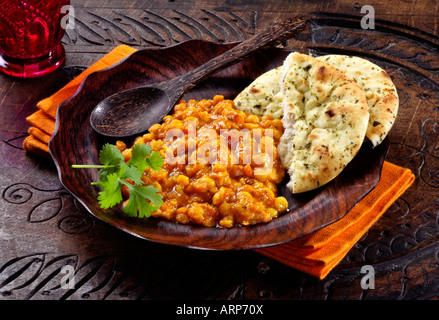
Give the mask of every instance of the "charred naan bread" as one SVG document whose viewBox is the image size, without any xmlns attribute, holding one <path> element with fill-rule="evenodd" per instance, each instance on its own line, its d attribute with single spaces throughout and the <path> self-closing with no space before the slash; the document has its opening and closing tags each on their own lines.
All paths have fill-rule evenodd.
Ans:
<svg viewBox="0 0 439 320">
<path fill-rule="evenodd" d="M 388 134 L 394 123 L 397 115 L 399 104 L 399 100 L 396 88 L 388 74 L 382 68 L 371 62 L 360 57 L 341 55 L 327 55 L 316 58 L 331 65 L 344 72 L 356 82 L 365 94 L 368 101 L 370 116 L 366 136 L 372 143 L 374 147 L 380 144 Z"/>
<path fill-rule="evenodd" d="M 263 74 L 257 78 L 237 96 L 234 100 L 235 107 L 239 110 L 262 116 L 266 114 L 271 114 L 276 119 L 281 119 L 282 113 L 281 104 L 283 100 L 283 95 L 280 89 L 281 67 L 278 67 Z"/>
<path fill-rule="evenodd" d="M 287 186 L 294 194 L 312 190 L 325 184 L 334 179 L 356 155 L 364 141 L 369 119 L 369 108 L 365 94 L 352 78 L 348 77 L 345 73 L 328 64 L 310 56 L 294 52 L 288 56 L 282 67 L 281 78 L 281 91 L 284 97 L 281 105 L 283 117 L 284 133 L 280 140 L 278 151 L 281 159 L 290 176 L 290 180 Z"/>
</svg>

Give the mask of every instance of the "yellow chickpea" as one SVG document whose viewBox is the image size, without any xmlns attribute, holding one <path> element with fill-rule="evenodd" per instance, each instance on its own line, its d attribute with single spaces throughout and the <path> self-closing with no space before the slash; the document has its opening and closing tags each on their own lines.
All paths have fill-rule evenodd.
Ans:
<svg viewBox="0 0 439 320">
<path fill-rule="evenodd" d="M 153 140 L 153 135 L 150 133 L 148 133 L 143 136 L 143 140 L 146 142 L 151 142 L 149 141 Z"/>
<path fill-rule="evenodd" d="M 122 151 L 122 155 L 123 155 L 125 161 L 129 161 L 131 159 L 132 155 L 131 153 L 131 149 L 126 149 Z"/>
<path fill-rule="evenodd" d="M 288 203 L 285 197 L 277 197 L 275 201 L 275 207 L 278 212 L 282 212 L 286 211 L 288 207 Z"/>
<path fill-rule="evenodd" d="M 251 114 L 247 115 L 247 116 L 245 120 L 245 122 L 249 123 L 258 124 L 259 122 L 260 121 L 258 116 Z"/>
<path fill-rule="evenodd" d="M 221 220 L 220 219 L 219 225 L 222 227 L 229 228 L 233 227 L 233 219 L 231 218 L 225 218 Z"/>
<path fill-rule="evenodd" d="M 161 184 L 160 184 L 156 181 L 155 181 L 151 184 L 160 191 L 157 192 L 162 192 L 162 188 Z"/>
<path fill-rule="evenodd" d="M 162 123 L 166 123 L 172 120 L 172 116 L 170 115 L 166 116 L 165 116 L 162 121 L 164 122 Z"/>
<path fill-rule="evenodd" d="M 189 178 L 187 176 L 183 175 L 178 175 L 177 179 L 177 183 L 181 185 L 185 186 L 189 185 Z"/>
<path fill-rule="evenodd" d="M 188 213 L 189 218 L 196 221 L 202 221 L 203 219 L 203 214 L 204 212 L 202 207 L 196 205 L 189 208 Z"/>
<path fill-rule="evenodd" d="M 159 124 L 155 124 L 149 128 L 149 132 L 152 133 L 158 131 L 161 127 L 161 125 Z"/>
<path fill-rule="evenodd" d="M 272 208 L 268 208 L 267 211 L 268 214 L 270 218 L 274 218 L 278 216 L 278 211 L 276 209 Z"/>
<path fill-rule="evenodd" d="M 117 141 L 116 144 L 116 148 L 118 148 L 121 152 L 125 150 L 127 148 L 126 144 L 122 141 Z"/>
</svg>

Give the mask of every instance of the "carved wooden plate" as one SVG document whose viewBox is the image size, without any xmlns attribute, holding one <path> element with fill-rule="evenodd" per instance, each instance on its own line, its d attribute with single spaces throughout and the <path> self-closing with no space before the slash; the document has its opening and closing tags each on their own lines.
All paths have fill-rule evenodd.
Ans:
<svg viewBox="0 0 439 320">
<path fill-rule="evenodd" d="M 359 153 L 338 177 L 325 186 L 312 192 L 292 196 L 283 183 L 279 190 L 279 194 L 285 196 L 290 204 L 288 212 L 268 223 L 245 227 L 221 228 L 214 228 L 186 225 L 157 218 L 142 220 L 127 217 L 119 208 L 104 210 L 99 207 L 97 200 L 99 188 L 89 183 L 98 180 L 97 170 L 80 170 L 71 168 L 71 164 L 87 164 L 98 163 L 98 153 L 103 143 L 108 142 L 97 135 L 89 125 L 89 116 L 95 105 L 104 98 L 116 92 L 137 86 L 167 80 L 188 71 L 230 48 L 236 44 L 220 44 L 197 40 L 189 40 L 173 47 L 139 50 L 114 66 L 91 74 L 85 79 L 76 93 L 59 107 L 55 131 L 49 144 L 51 155 L 57 167 L 61 183 L 92 215 L 132 235 L 155 242 L 204 249 L 247 249 L 285 243 L 323 227 L 336 221 L 342 217 L 378 183 L 382 166 L 388 147 L 387 141 L 373 150 L 366 142 Z M 290 51 L 274 48 L 265 50 L 218 73 L 193 88 L 185 97 L 197 99 L 210 98 L 218 93 L 231 100 L 257 76 L 281 64 Z"/>
</svg>

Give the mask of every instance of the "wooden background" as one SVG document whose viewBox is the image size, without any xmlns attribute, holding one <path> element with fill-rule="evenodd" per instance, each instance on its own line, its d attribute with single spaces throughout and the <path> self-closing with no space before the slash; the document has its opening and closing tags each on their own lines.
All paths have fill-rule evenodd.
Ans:
<svg viewBox="0 0 439 320">
<path fill-rule="evenodd" d="M 67 31 L 63 41 L 67 54 L 66 67 L 40 79 L 18 80 L 0 74 L 0 300 L 30 299 L 115 300 L 192 298 L 213 299 L 439 299 L 439 1 L 282 1 L 278 0 L 170 1 L 159 0 L 137 1 L 95 0 L 73 1 L 75 12 L 75 29 Z M 137 48 L 170 46 L 188 39 L 203 39 L 221 42 L 242 41 L 271 22 L 296 14 L 304 14 L 310 19 L 306 31 L 285 46 L 297 47 L 316 53 L 348 53 L 367 57 L 386 69 L 398 88 L 401 104 L 397 122 L 390 135 L 391 147 L 387 160 L 412 169 L 416 176 L 415 183 L 384 215 L 354 247 L 340 264 L 322 281 L 285 266 L 251 251 L 237 252 L 221 252 L 201 251 L 148 243 L 120 232 L 94 219 L 80 208 L 60 184 L 53 163 L 49 160 L 24 152 L 21 145 L 29 127 L 24 118 L 36 110 L 35 103 L 56 91 L 87 67 L 119 44 L 127 44 Z M 77 272 L 75 289 L 67 290 L 60 287 L 61 271 L 65 265 L 72 265 Z M 362 265 L 372 265 L 376 270 L 375 290 L 361 290 Z M 373 5 L 376 18 L 374 30 L 361 30 L 362 5 Z"/>
</svg>

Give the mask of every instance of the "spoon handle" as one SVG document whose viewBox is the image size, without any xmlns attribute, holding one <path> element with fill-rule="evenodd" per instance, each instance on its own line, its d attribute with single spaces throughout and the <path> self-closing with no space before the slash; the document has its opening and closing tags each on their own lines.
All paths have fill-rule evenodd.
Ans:
<svg viewBox="0 0 439 320">
<path fill-rule="evenodd" d="M 167 81 L 163 83 L 163 87 L 159 84 L 154 86 L 167 91 L 166 92 L 176 100 L 202 80 L 211 74 L 243 59 L 260 49 L 292 37 L 302 31 L 306 27 L 305 20 L 300 17 L 292 18 L 273 24 L 266 29 L 250 38 L 247 39 L 231 49 L 183 75 Z"/>
</svg>

